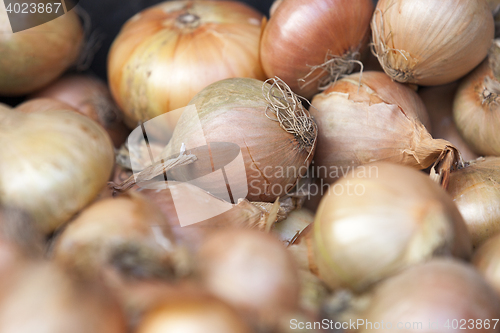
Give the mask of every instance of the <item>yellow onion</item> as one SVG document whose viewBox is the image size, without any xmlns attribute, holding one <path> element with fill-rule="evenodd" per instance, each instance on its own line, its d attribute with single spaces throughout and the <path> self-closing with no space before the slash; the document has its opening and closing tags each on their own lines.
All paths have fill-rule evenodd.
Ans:
<svg viewBox="0 0 500 333">
<path fill-rule="evenodd" d="M 76 61 L 82 48 L 83 38 L 83 30 L 79 19 L 74 10 L 69 11 L 65 14 L 45 23 L 26 30 L 13 33 L 5 7 L 1 5 L 0 10 L 0 66 L 0 95 L 21 95 L 30 93 L 48 84 L 59 76 Z M 15 17 L 19 19 L 33 20 L 39 16 L 31 14 L 20 14 Z"/>
<path fill-rule="evenodd" d="M 299 284 L 296 267 L 292 258 L 282 243 L 272 236 L 265 233 L 253 230 L 224 230 L 213 235 L 204 242 L 198 254 L 198 266 L 200 279 L 209 291 L 256 320 L 265 322 L 274 321 L 281 315 L 297 309 L 299 296 Z"/>
<path fill-rule="evenodd" d="M 31 99 L 24 102 L 16 106 L 15 110 L 19 112 L 29 113 L 50 111 L 63 110 L 67 110 L 76 111 L 76 109 L 70 105 L 64 102 L 51 98 L 34 98 L 36 99 Z"/>
<path fill-rule="evenodd" d="M 40 98 L 52 98 L 60 101 L 66 103 L 81 113 L 101 124 L 106 130 L 112 139 L 116 148 L 124 143 L 128 134 L 128 131 L 122 122 L 123 115 L 121 110 L 119 110 L 112 97 L 106 84 L 98 78 L 90 75 L 76 74 L 64 76 L 32 95 L 29 99 Z"/>
<path fill-rule="evenodd" d="M 464 219 L 471 237 L 473 245 L 476 246 L 500 230 L 500 188 L 497 186 L 500 181 L 500 157 L 487 157 L 471 161 L 463 168 L 451 173 L 448 191 L 455 203 Z"/>
<path fill-rule="evenodd" d="M 144 10 L 128 20 L 113 43 L 108 57 L 108 73 L 111 91 L 119 106 L 125 113 L 126 124 L 133 128 L 141 121 L 145 121 L 172 110 L 186 106 L 193 96 L 208 85 L 219 80 L 234 77 L 247 77 L 263 79 L 264 75 L 260 65 L 258 52 L 262 15 L 247 5 L 236 1 L 167 1 Z M 171 119 L 170 128 L 174 127 L 176 119 Z"/>
<path fill-rule="evenodd" d="M 377 282 L 411 265 L 428 260 L 435 256 L 454 256 L 468 258 L 471 253 L 471 244 L 465 224 L 458 210 L 447 193 L 425 174 L 409 167 L 386 163 L 376 163 L 358 167 L 348 175 L 332 185 L 322 200 L 316 216 L 313 228 L 313 246 L 315 263 L 318 267 L 320 276 L 331 289 L 348 288 L 355 291 L 362 291 Z"/>
<path fill-rule="evenodd" d="M 92 332 L 99 333 L 121 333 L 126 332 L 126 325 L 124 316 L 121 309 L 112 294 L 97 282 L 77 280 L 60 267 L 52 263 L 38 262 L 28 262 L 20 265 L 0 279 L 0 331 L 7 333 L 29 333 L 33 332 L 46 333 L 63 333 L 67 332 L 84 333 Z"/>
<path fill-rule="evenodd" d="M 441 259 L 436 259 L 429 262 L 412 267 L 376 286 L 368 309 L 358 317 L 364 319 L 357 328 L 359 333 L 387 331 L 394 330 L 400 332 L 461 332 L 465 330 L 469 332 L 498 332 L 497 320 L 500 312 L 500 302 L 492 289 L 472 266 L 457 261 Z"/>
<path fill-rule="evenodd" d="M 308 111 L 302 106 L 299 98 L 282 82 L 276 79 L 266 82 L 248 78 L 233 78 L 216 82 L 207 87 L 195 96 L 183 113 L 176 127 L 172 138 L 161 154 L 156 156 L 153 164 L 138 172 L 130 180 L 114 187 L 118 190 L 125 190 L 136 183 L 144 183 L 159 176 L 163 179 L 165 173 L 168 180 L 188 181 L 218 197 L 234 204 L 244 198 L 253 201 L 273 202 L 291 191 L 301 176 L 305 174 L 312 158 L 316 144 L 317 128 Z M 142 138 L 142 131 L 138 127 L 137 131 Z M 138 169 L 143 165 L 138 161 Z"/>
<path fill-rule="evenodd" d="M 148 312 L 138 326 L 137 333 L 163 333 L 165 332 L 174 333 L 247 333 L 251 332 L 247 325 L 233 309 L 219 300 L 212 297 L 187 295 L 185 298 L 180 296 L 167 299 L 155 308 Z"/>
<path fill-rule="evenodd" d="M 369 0 L 295 0 L 282 2 L 273 13 L 263 32 L 260 49 L 260 54 L 263 68 L 268 77 L 278 76 L 287 83 L 293 91 L 305 97 L 309 98 L 343 75 L 351 73 L 359 62 L 360 51 L 366 46 L 369 38 L 369 24 L 373 11 L 373 3 Z"/>
<path fill-rule="evenodd" d="M 453 107 L 453 113 L 454 119 L 460 134 L 471 148 L 478 154 L 500 156 L 500 140 L 497 134 L 500 127 L 500 118 L 498 114 L 500 97 L 500 83 L 495 76 L 493 63 L 485 61 L 462 81 L 455 96 Z M 490 61 L 495 60 L 491 59 L 495 55 L 490 54 Z"/>
<path fill-rule="evenodd" d="M 428 131 L 428 117 L 424 104 L 415 92 L 401 84 L 394 82 L 382 72 L 364 72 L 361 78 L 359 73 L 348 76 L 313 98 L 311 112 L 318 125 L 318 144 L 314 160 L 314 176 L 331 181 L 350 172 L 356 166 L 376 161 L 387 161 L 423 169 L 430 167 L 447 151 L 456 151 L 448 141 L 433 139 Z"/>
<path fill-rule="evenodd" d="M 148 201 L 140 194 L 132 192 L 128 195 L 105 199 L 97 202 L 86 209 L 64 229 L 55 242 L 53 250 L 54 259 L 68 266 L 74 267 L 82 274 L 94 276 L 100 273 L 106 266 L 114 266 L 127 275 L 142 277 L 148 277 L 173 278 L 175 274 L 175 257 L 174 253 L 177 248 L 167 221 L 158 207 Z"/>
<path fill-rule="evenodd" d="M 425 87 L 418 92 L 418 93 L 425 105 L 429 115 L 432 124 L 430 134 L 437 139 L 445 139 L 455 146 L 460 152 L 465 161 L 472 160 L 478 157 L 465 142 L 460 135 L 455 124 L 453 117 L 453 101 L 458 85 L 457 81 L 449 84 L 435 87 Z"/>
<path fill-rule="evenodd" d="M 400 82 L 407 82 L 422 85 L 437 85 L 449 83 L 465 75 L 480 63 L 486 56 L 489 47 L 494 36 L 494 24 L 492 15 L 487 3 L 483 0 L 467 1 L 447 0 L 436 1 L 424 0 L 379 0 L 371 23 L 374 51 L 385 72 L 393 79 Z"/>
<path fill-rule="evenodd" d="M 113 147 L 108 135 L 103 128 L 88 118 L 70 110 L 58 110 L 30 113 L 24 113 L 11 110 L 0 116 L 0 178 L 0 202 L 7 206 L 22 208 L 34 218 L 39 229 L 46 233 L 52 232 L 93 200 L 105 185 L 111 173 L 113 165 Z"/>
<path fill-rule="evenodd" d="M 476 251 L 472 259 L 472 263 L 476 268 L 484 277 L 495 290 L 498 296 L 500 297 L 500 234 L 496 232 L 496 234 L 485 241 Z"/>
</svg>

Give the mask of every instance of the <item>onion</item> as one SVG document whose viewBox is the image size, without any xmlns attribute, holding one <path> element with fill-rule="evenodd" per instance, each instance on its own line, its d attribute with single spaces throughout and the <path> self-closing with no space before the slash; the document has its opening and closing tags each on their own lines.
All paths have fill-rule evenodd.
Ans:
<svg viewBox="0 0 500 333">
<path fill-rule="evenodd" d="M 500 90 L 500 83 L 494 73 L 495 68 L 494 62 L 500 60 L 496 60 L 494 54 L 490 54 L 490 62 L 484 62 L 469 75 L 463 79 L 457 91 L 453 106 L 453 116 L 460 134 L 473 150 L 480 155 L 489 155 L 500 156 L 500 141 L 497 134 L 500 127 L 500 118 L 497 112 L 500 108 L 498 105 Z M 497 47 L 500 51 L 500 45 L 493 45 L 492 50 Z"/>
<path fill-rule="evenodd" d="M 333 86 L 313 98 L 311 112 L 318 124 L 318 145 L 314 160 L 314 175 L 330 182 L 348 173 L 356 166 L 376 161 L 387 161 L 410 166 L 420 169 L 425 169 L 432 165 L 447 152 L 458 155 L 452 145 L 444 140 L 434 140 L 427 131 L 428 117 L 423 103 L 415 92 L 403 85 L 392 81 L 383 72 L 364 72 L 361 79 L 359 74 L 353 74 L 339 81 Z"/>
<path fill-rule="evenodd" d="M 70 105 L 64 102 L 51 98 L 34 98 L 36 99 L 31 99 L 20 104 L 16 106 L 15 110 L 21 112 L 28 113 L 43 112 L 48 111 L 67 110 L 76 111 L 76 109 Z"/>
<path fill-rule="evenodd" d="M 279 241 L 270 235 L 254 230 L 224 230 L 207 239 L 200 250 L 198 256 L 199 275 L 203 284 L 215 295 L 226 301 L 256 320 L 266 322 L 275 321 L 281 315 L 295 310 L 298 306 L 299 286 L 296 267 L 290 255 Z"/>
<path fill-rule="evenodd" d="M 51 263 L 37 262 L 20 265 L 0 280 L 0 331 L 7 333 L 29 333 L 33 332 L 46 333 L 64 333 L 68 332 L 81 333 L 93 332 L 98 333 L 122 333 L 126 331 L 125 319 L 118 304 L 109 292 L 98 283 L 87 281 L 75 280 L 61 268 Z"/>
<path fill-rule="evenodd" d="M 275 224 L 273 229 L 273 233 L 277 235 L 279 239 L 287 245 L 287 246 L 293 244 L 301 234 L 314 220 L 314 213 L 309 210 L 305 208 L 300 208 L 302 209 L 295 210 L 290 213 L 285 220 Z"/>
<path fill-rule="evenodd" d="M 500 202 L 500 189 L 498 185 L 500 181 L 500 172 L 499 167 L 500 161 L 500 157 L 486 157 L 469 162 L 466 167 L 451 173 L 448 191 L 458 208 L 466 223 L 473 245 L 476 246 L 498 231 L 500 231 L 500 208 L 498 203 Z"/>
<path fill-rule="evenodd" d="M 162 333 L 166 332 L 173 333 L 247 333 L 251 331 L 238 315 L 235 311 L 224 303 L 214 298 L 203 296 L 194 296 L 180 297 L 169 298 L 156 308 L 147 313 L 137 329 L 137 333 Z"/>
<path fill-rule="evenodd" d="M 362 291 L 379 281 L 411 265 L 428 260 L 435 256 L 454 256 L 468 258 L 471 253 L 471 244 L 463 219 L 450 197 L 434 182 L 425 174 L 408 167 L 386 163 L 378 163 L 359 167 L 333 185 L 323 198 L 315 218 L 313 236 L 314 259 L 318 267 L 320 276 L 331 289 L 347 288 L 357 291 Z"/>
<path fill-rule="evenodd" d="M 33 94 L 30 98 L 52 98 L 66 103 L 81 113 L 101 124 L 106 130 L 112 139 L 116 148 L 122 145 L 126 139 L 128 131 L 122 123 L 123 116 L 122 111 L 118 109 L 112 97 L 106 84 L 98 78 L 90 75 L 75 74 L 64 76 L 51 84 Z"/>
<path fill-rule="evenodd" d="M 72 111 L 61 110 L 40 112 L 26 114 L 13 110 L 5 113 L 0 124 L 0 182 L 0 201 L 6 206 L 13 206 L 23 209 L 35 219 L 37 225 L 42 232 L 49 233 L 53 231 L 94 199 L 105 185 L 110 176 L 113 164 L 113 148 L 108 135 L 101 127 L 91 120 Z"/>
<path fill-rule="evenodd" d="M 271 202 L 291 191 L 300 177 L 306 172 L 314 152 L 317 133 L 316 125 L 307 110 L 303 108 L 298 97 L 290 91 L 288 87 L 277 79 L 271 79 L 272 84 L 249 78 L 235 78 L 218 81 L 204 89 L 192 100 L 180 119 L 172 138 L 161 155 L 157 156 L 154 164 L 137 173 L 128 181 L 113 187 L 117 190 L 125 190 L 136 183 L 145 183 L 157 176 L 163 176 L 166 171 L 168 180 L 189 181 L 216 196 L 227 201 L 234 203 L 245 197 L 249 200 Z M 142 137 L 142 130 L 134 131 Z M 179 167 L 190 163 L 194 163 L 185 167 Z M 172 165 L 178 167 L 170 170 Z"/>
<path fill-rule="evenodd" d="M 55 260 L 69 266 L 76 268 L 80 274 L 95 276 L 108 266 L 114 266 L 126 275 L 142 277 L 174 278 L 176 261 L 175 253 L 176 247 L 168 224 L 160 210 L 139 194 L 133 192 L 118 198 L 111 198 L 98 201 L 85 210 L 74 220 L 68 225 L 56 240 L 53 251 Z"/>
<path fill-rule="evenodd" d="M 108 60 L 108 73 L 111 91 L 118 104 L 125 113 L 126 124 L 132 128 L 136 127 L 139 121 L 145 121 L 167 112 L 186 106 L 193 96 L 208 85 L 216 81 L 232 77 L 247 77 L 263 79 L 264 75 L 260 65 L 258 52 L 262 15 L 243 3 L 235 1 L 166 1 L 138 13 L 125 24 L 111 47 Z M 176 119 L 171 119 L 170 129 L 174 127 Z"/>
<path fill-rule="evenodd" d="M 489 6 L 494 18 L 495 26 L 495 37 L 499 37 L 500 35 L 500 1 L 498 0 L 486 0 Z"/>
<path fill-rule="evenodd" d="M 385 72 L 393 79 L 400 82 L 407 82 L 422 85 L 437 85 L 449 83 L 463 76 L 479 64 L 486 56 L 489 47 L 494 36 L 494 26 L 492 14 L 485 0 L 466 1 L 446 0 L 437 1 L 427 0 L 379 0 L 372 21 L 372 35 L 374 43 L 374 51 Z"/>
<path fill-rule="evenodd" d="M 366 46 L 369 38 L 369 24 L 373 11 L 373 3 L 369 0 L 295 0 L 283 2 L 278 6 L 265 27 L 262 37 L 260 54 L 263 68 L 268 77 L 278 76 L 287 83 L 293 91 L 305 97 L 309 98 L 343 75 L 352 72 L 359 60 L 360 51 Z"/>
<path fill-rule="evenodd" d="M 500 267 L 499 263 L 500 257 L 500 234 L 496 232 L 496 234 L 485 241 L 476 251 L 473 257 L 472 262 L 476 268 L 484 277 L 488 282 L 495 290 L 497 294 L 500 298 Z"/>
<path fill-rule="evenodd" d="M 400 332 L 460 332 L 465 329 L 469 332 L 498 332 L 498 327 L 495 320 L 500 312 L 500 303 L 493 290 L 476 271 L 469 265 L 450 260 L 437 259 L 430 262 L 412 267 L 404 271 L 400 274 L 383 282 L 375 288 L 369 309 L 361 315 L 365 323 L 357 327 L 360 333 L 386 331 L 391 327 Z"/>
<path fill-rule="evenodd" d="M 426 87 L 418 92 L 424 103 L 428 112 L 432 125 L 431 135 L 435 138 L 440 139 L 444 139 L 448 141 L 458 149 L 465 160 L 472 160 L 478 157 L 464 141 L 458 132 L 458 131 L 453 118 L 453 99 L 458 86 L 457 81 L 446 85 L 433 87 Z"/>
<path fill-rule="evenodd" d="M 0 62 L 0 95 L 7 95 L 14 96 L 30 93 L 46 85 L 59 76 L 77 60 L 83 41 L 83 30 L 79 19 L 74 10 L 45 23 L 26 30 L 13 33 L 10 22 L 4 7 L 0 6 L 0 52 L 2 56 Z M 32 20 L 37 15 L 26 15 L 23 19 Z"/>
</svg>

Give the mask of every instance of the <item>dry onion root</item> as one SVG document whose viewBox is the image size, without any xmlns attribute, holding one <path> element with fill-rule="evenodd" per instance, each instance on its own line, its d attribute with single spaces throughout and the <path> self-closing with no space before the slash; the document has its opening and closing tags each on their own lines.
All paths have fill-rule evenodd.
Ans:
<svg viewBox="0 0 500 333">
<path fill-rule="evenodd" d="M 377 282 L 407 267 L 430 259 L 435 256 L 455 256 L 467 259 L 471 254 L 471 245 L 469 235 L 460 213 L 447 193 L 423 173 L 408 167 L 386 163 L 376 163 L 356 168 L 354 175 L 349 175 L 332 185 L 329 191 L 323 198 L 315 218 L 313 230 L 313 241 L 314 259 L 319 271 L 319 275 L 331 289 L 348 288 L 357 292 L 365 290 Z"/>
<path fill-rule="evenodd" d="M 260 63 L 258 54 L 262 15 L 246 4 L 236 1 L 166 1 L 146 9 L 135 15 L 126 23 L 113 43 L 109 55 L 108 74 L 112 93 L 121 109 L 124 110 L 126 124 L 133 129 L 141 121 L 146 121 L 164 113 L 186 106 L 193 96 L 210 84 L 220 80 L 232 77 L 249 77 L 259 79 L 265 79 Z M 165 126 L 172 130 L 177 120 L 174 116 Z"/>
<path fill-rule="evenodd" d="M 263 67 L 268 77 L 278 76 L 287 83 L 293 91 L 307 98 L 311 98 L 316 93 L 344 75 L 351 73 L 357 65 L 360 65 L 359 59 L 360 53 L 366 46 L 369 38 L 369 23 L 373 10 L 373 3 L 369 0 L 296 0 L 280 2 L 279 6 L 275 5 L 269 22 L 265 26 L 261 41 L 261 49 L 260 54 Z"/>
<path fill-rule="evenodd" d="M 456 163 L 461 163 L 460 153 L 448 141 L 432 138 L 427 129 L 428 117 L 423 103 L 416 93 L 406 86 L 393 81 L 382 72 L 364 72 L 362 76 L 353 74 L 340 80 L 328 89 L 313 98 L 311 112 L 318 124 L 318 145 L 314 160 L 315 175 L 330 182 L 351 172 L 356 166 L 377 161 L 387 161 L 405 165 L 420 169 L 436 166 L 441 181 L 445 187 L 449 173 Z M 439 161 L 449 161 L 448 165 L 439 165 Z"/>
<path fill-rule="evenodd" d="M 295 95 L 285 83 L 277 78 L 264 82 L 246 77 L 219 81 L 207 87 L 194 97 L 181 117 L 171 140 L 154 163 L 121 184 L 112 184 L 115 190 L 124 191 L 138 183 L 147 183 L 157 177 L 164 179 L 165 173 L 168 180 L 189 181 L 195 179 L 196 185 L 218 197 L 234 203 L 243 198 L 253 201 L 273 202 L 278 198 L 284 196 L 292 190 L 302 175 L 306 173 L 313 156 L 316 144 L 317 127 L 309 113 L 302 105 L 300 96 Z M 220 181 L 223 168 L 230 182 Z M 232 194 L 228 197 L 228 185 Z"/>
<path fill-rule="evenodd" d="M 487 157 L 468 162 L 465 167 L 451 173 L 448 191 L 458 208 L 465 221 L 474 246 L 478 245 L 500 230 L 500 190 L 499 186 L 500 180 L 500 157 Z"/>
<path fill-rule="evenodd" d="M 493 290 L 472 266 L 452 260 L 435 259 L 429 262 L 412 267 L 376 286 L 373 292 L 368 309 L 361 313 L 358 318 L 363 318 L 365 322 L 358 327 L 358 332 L 363 333 L 394 330 L 408 332 L 462 332 L 466 326 L 469 332 L 498 332 L 498 325 L 494 330 L 495 320 L 500 312 L 500 303 Z"/>
<path fill-rule="evenodd" d="M 470 74 L 463 79 L 456 93 L 453 108 L 453 116 L 460 134 L 464 139 L 477 154 L 487 156 L 491 155 L 500 156 L 500 141 L 498 137 L 498 132 L 500 128 L 499 104 L 500 102 L 500 40 L 495 40 L 490 50 L 488 61 L 484 62 Z"/>
<path fill-rule="evenodd" d="M 385 72 L 394 80 L 422 85 L 437 85 L 449 83 L 463 76 L 470 71 L 484 59 L 494 35 L 493 17 L 485 0 L 465 1 L 447 0 L 435 1 L 413 0 L 379 0 L 371 23 L 373 43 L 373 50 Z"/>
<path fill-rule="evenodd" d="M 37 227 L 44 233 L 51 233 L 94 199 L 105 185 L 110 176 L 113 164 L 113 148 L 109 137 L 102 127 L 91 120 L 73 111 L 61 110 L 26 113 L 9 110 L 0 115 L 3 119 L 0 123 L 0 191 L 0 201 L 7 207 L 11 206 L 25 210 L 36 222 Z"/>
</svg>

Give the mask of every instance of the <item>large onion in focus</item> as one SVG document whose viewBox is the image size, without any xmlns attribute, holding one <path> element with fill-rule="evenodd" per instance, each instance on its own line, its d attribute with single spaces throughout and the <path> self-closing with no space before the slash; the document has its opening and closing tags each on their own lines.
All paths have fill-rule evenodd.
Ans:
<svg viewBox="0 0 500 333">
<path fill-rule="evenodd" d="M 492 14 L 488 5 L 485 0 L 442 0 L 438 1 L 426 0 L 379 0 L 372 21 L 372 36 L 374 44 L 374 50 L 385 72 L 393 79 L 400 82 L 407 82 L 422 85 L 437 85 L 449 83 L 463 76 L 479 64 L 486 56 L 489 47 L 494 36 L 494 24 Z"/>
<path fill-rule="evenodd" d="M 278 76 L 291 87 L 293 91 L 307 98 L 311 97 L 323 88 L 343 75 L 352 72 L 355 67 L 360 55 L 360 51 L 365 48 L 369 38 L 369 24 L 373 11 L 373 4 L 371 0 L 295 0 L 284 1 L 275 8 L 265 28 L 262 36 L 260 53 L 263 67 L 268 77 Z"/>
<path fill-rule="evenodd" d="M 392 330 L 411 333 L 462 332 L 466 329 L 469 332 L 499 332 L 500 328 L 495 324 L 500 312 L 500 302 L 493 290 L 472 266 L 450 260 L 437 259 L 408 269 L 376 286 L 368 310 L 359 316 L 364 319 L 364 323 L 358 327 L 360 333 L 387 331 Z"/>
<path fill-rule="evenodd" d="M 234 77 L 247 77 L 263 79 L 264 75 L 260 65 L 258 52 L 261 29 L 262 15 L 247 5 L 236 1 L 166 1 L 136 14 L 126 23 L 112 45 L 109 55 L 108 73 L 111 91 L 118 104 L 125 113 L 127 126 L 137 127 L 139 121 L 145 121 L 172 110 L 186 106 L 193 96 L 208 85 L 219 80 Z M 167 127 L 173 129 L 176 119 L 171 119 Z"/>
<path fill-rule="evenodd" d="M 79 19 L 74 9 L 61 16 L 48 22 L 20 32 L 13 33 L 5 8 L 2 4 L 0 8 L 0 95 L 21 95 L 33 92 L 54 80 L 76 61 L 80 53 L 83 40 L 83 30 Z M 16 19 L 32 19 L 37 15 L 21 14 L 16 16 Z"/>
<path fill-rule="evenodd" d="M 22 208 L 33 217 L 41 231 L 48 233 L 53 231 L 94 199 L 105 185 L 110 176 L 114 161 L 113 147 L 108 135 L 103 128 L 88 118 L 73 111 L 62 110 L 28 113 L 23 113 L 16 110 L 0 111 L 0 202 L 5 205 Z"/>
<path fill-rule="evenodd" d="M 476 246 L 500 230 L 500 157 L 487 157 L 471 161 L 463 168 L 451 173 L 448 191 L 454 200 L 465 221 L 473 243 Z"/>
<path fill-rule="evenodd" d="M 430 259 L 435 256 L 455 256 L 467 258 L 471 255 L 471 244 L 465 224 L 458 210 L 448 194 L 426 175 L 412 168 L 388 163 L 376 163 L 359 167 L 337 182 L 331 185 L 329 192 L 323 197 L 314 222 L 313 231 L 313 246 L 315 262 L 319 270 L 319 275 L 330 288 L 349 288 L 355 291 L 362 291 L 377 282 L 407 267 Z"/>
</svg>

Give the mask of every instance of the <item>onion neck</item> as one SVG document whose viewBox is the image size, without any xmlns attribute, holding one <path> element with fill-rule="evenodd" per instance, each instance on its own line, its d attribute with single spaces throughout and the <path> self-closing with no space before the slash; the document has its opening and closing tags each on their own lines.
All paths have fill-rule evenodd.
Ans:
<svg viewBox="0 0 500 333">
<path fill-rule="evenodd" d="M 184 13 L 180 15 L 179 15 L 176 20 L 176 25 L 178 28 L 185 29 L 194 29 L 198 27 L 201 21 L 199 16 L 191 13 Z"/>
</svg>

